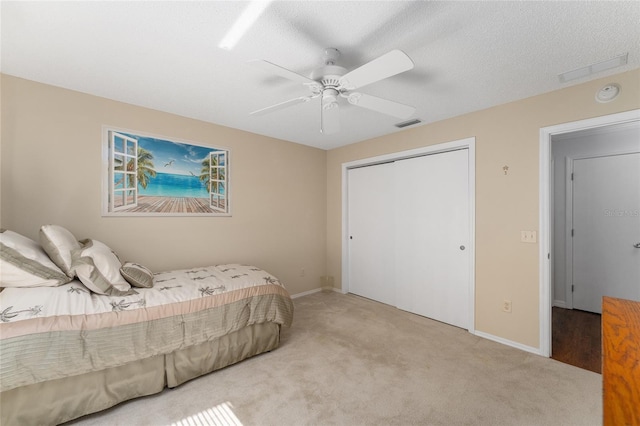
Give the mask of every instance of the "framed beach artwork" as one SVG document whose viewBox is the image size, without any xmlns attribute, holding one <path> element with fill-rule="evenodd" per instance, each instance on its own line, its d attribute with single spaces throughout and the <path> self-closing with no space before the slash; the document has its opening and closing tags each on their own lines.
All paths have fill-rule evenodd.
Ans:
<svg viewBox="0 0 640 426">
<path fill-rule="evenodd" d="M 229 157 L 230 152 L 227 148 L 207 146 L 108 127 L 103 127 L 103 165 L 102 212 L 103 216 L 230 216 Z"/>
</svg>

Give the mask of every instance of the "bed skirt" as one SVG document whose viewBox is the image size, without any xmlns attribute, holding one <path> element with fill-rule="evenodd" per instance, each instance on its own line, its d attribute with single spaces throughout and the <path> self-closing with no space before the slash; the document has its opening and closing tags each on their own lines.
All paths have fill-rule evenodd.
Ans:
<svg viewBox="0 0 640 426">
<path fill-rule="evenodd" d="M 268 322 L 248 326 L 209 342 L 183 349 L 167 355 L 161 355 L 133 362 L 117 367 L 25 386 L 0 393 L 0 422 L 3 426 L 22 425 L 56 425 L 92 413 L 106 409 L 124 401 L 161 392 L 166 387 L 174 387 L 199 376 L 230 365 L 255 355 L 275 349 L 279 346 L 280 324 Z"/>
</svg>

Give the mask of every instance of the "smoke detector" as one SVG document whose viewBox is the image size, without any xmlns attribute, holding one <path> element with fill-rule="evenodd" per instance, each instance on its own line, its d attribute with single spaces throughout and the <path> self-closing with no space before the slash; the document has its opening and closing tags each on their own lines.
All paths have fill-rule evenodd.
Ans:
<svg viewBox="0 0 640 426">
<path fill-rule="evenodd" d="M 609 83 L 598 90 L 595 96 L 596 101 L 600 103 L 606 103 L 612 101 L 617 98 L 621 90 L 620 86 L 615 83 Z"/>
</svg>

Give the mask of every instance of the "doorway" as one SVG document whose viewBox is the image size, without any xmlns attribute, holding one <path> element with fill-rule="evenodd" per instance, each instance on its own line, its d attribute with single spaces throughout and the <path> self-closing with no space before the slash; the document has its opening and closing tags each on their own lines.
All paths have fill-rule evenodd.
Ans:
<svg viewBox="0 0 640 426">
<path fill-rule="evenodd" d="M 628 112 L 541 129 L 540 213 L 540 292 L 541 296 L 540 315 L 540 353 L 545 356 L 555 355 L 552 345 L 561 351 L 563 344 L 558 341 L 558 335 L 567 338 L 572 335 L 578 339 L 566 345 L 574 354 L 568 353 L 569 358 L 582 358 L 591 350 L 583 345 L 590 340 L 599 352 L 592 357 L 598 362 L 600 355 L 599 330 L 588 330 L 584 328 L 587 323 L 599 325 L 599 314 L 574 309 L 574 273 L 578 274 L 577 279 L 581 280 L 585 277 L 584 254 L 578 251 L 578 263 L 574 266 L 574 252 L 573 243 L 577 241 L 571 234 L 573 217 L 571 211 L 574 205 L 571 181 L 571 172 L 575 172 L 573 162 L 578 160 L 578 169 L 582 174 L 596 164 L 603 165 L 606 161 L 579 161 L 588 158 L 605 158 L 640 150 L 640 110 Z M 592 199 L 591 188 L 595 181 L 590 182 L 585 192 L 584 180 L 577 196 Z M 627 138 L 627 142 L 611 143 L 613 136 L 626 132 L 632 132 L 635 136 Z M 569 329 L 560 334 L 556 328 L 573 323 L 580 331 L 576 332 Z M 592 305 L 585 305 L 578 301 L 577 307 L 595 310 Z M 589 247 L 603 248 L 611 242 L 604 243 L 599 246 L 593 244 Z M 584 241 L 579 244 L 584 252 Z M 603 216 L 607 209 L 600 209 Z M 583 213 L 579 220 L 585 220 Z M 585 295 L 584 290 L 578 299 Z M 614 211 L 619 207 L 611 206 Z M 596 294 L 595 299 L 602 298 Z M 579 365 L 583 368 L 594 369 Z"/>
</svg>

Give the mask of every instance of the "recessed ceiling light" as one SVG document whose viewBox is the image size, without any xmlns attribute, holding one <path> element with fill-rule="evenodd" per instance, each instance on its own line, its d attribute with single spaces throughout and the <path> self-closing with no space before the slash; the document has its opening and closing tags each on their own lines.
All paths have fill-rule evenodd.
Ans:
<svg viewBox="0 0 640 426">
<path fill-rule="evenodd" d="M 234 48 L 237 43 L 264 11 L 271 2 L 273 0 L 252 0 L 240 16 L 226 34 L 218 46 L 223 49 L 230 50 Z"/>
<path fill-rule="evenodd" d="M 628 53 L 625 53 L 604 61 L 599 62 L 580 68 L 562 73 L 558 75 L 560 82 L 563 83 L 573 80 L 589 76 L 589 75 L 600 72 L 627 64 Z"/>
</svg>

